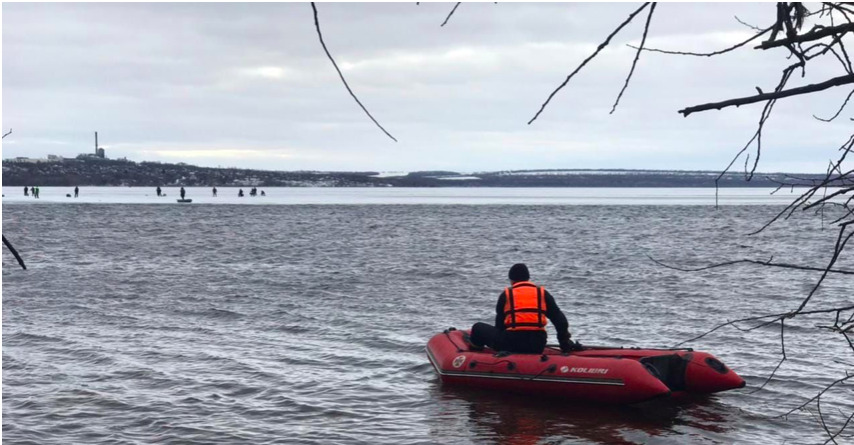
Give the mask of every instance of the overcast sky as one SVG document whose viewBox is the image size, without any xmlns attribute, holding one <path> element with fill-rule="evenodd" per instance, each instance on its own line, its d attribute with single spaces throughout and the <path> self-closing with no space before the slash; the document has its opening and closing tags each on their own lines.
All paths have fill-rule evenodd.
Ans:
<svg viewBox="0 0 854 445">
<path fill-rule="evenodd" d="M 442 169 L 462 172 L 546 168 L 635 168 L 719 170 L 753 134 L 762 105 L 705 112 L 684 118 L 676 112 L 685 106 L 755 94 L 755 86 L 771 91 L 788 61 L 784 50 L 760 51 L 747 48 L 713 59 L 645 53 L 615 115 L 608 112 L 631 66 L 634 51 L 625 44 L 640 42 L 645 13 L 621 31 L 608 48 L 559 93 L 535 123 L 526 124 L 553 89 L 639 4 L 463 3 L 445 27 L 439 27 L 454 3 L 319 3 L 318 10 L 325 41 L 357 95 L 384 127 L 400 141 L 395 143 L 374 126 L 348 94 L 320 46 L 309 3 L 79 3 L 3 3 L 2 9 L 2 129 L 15 131 L 3 141 L 3 157 L 61 155 L 67 157 L 94 150 L 94 130 L 110 158 L 273 169 L 405 171 Z M 850 90 L 840 87 L 806 97 L 781 100 L 766 127 L 760 171 L 823 172 L 851 131 L 849 116 L 828 125 L 810 117 L 832 115 Z M 773 17 L 774 4 L 681 4 L 659 3 L 649 31 L 648 47 L 701 51 L 721 49 L 753 34 L 733 17 L 765 27 Z M 841 75 L 837 65 L 819 61 L 789 85 L 795 86 Z"/>
</svg>

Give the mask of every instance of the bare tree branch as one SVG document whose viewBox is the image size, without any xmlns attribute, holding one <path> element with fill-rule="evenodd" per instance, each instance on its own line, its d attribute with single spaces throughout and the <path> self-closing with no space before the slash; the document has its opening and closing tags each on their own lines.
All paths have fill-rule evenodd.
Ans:
<svg viewBox="0 0 854 445">
<path fill-rule="evenodd" d="M 446 25 L 448 21 L 454 13 L 458 7 L 461 3 L 462 2 L 457 2 L 450 12 L 446 18 L 440 26 L 443 27 Z"/>
<path fill-rule="evenodd" d="M 749 393 L 752 394 L 761 390 L 771 381 L 773 377 L 782 365 L 787 359 L 784 340 L 785 336 L 785 330 L 784 319 L 780 319 L 780 331 L 781 353 L 782 357 L 771 373 L 766 379 L 759 387 Z"/>
<path fill-rule="evenodd" d="M 764 30 L 759 30 L 761 32 L 739 43 L 727 48 L 709 53 L 681 52 L 683 51 L 666 50 L 651 48 L 645 48 L 644 51 L 675 55 L 680 55 L 704 57 L 710 57 L 730 52 L 743 46 L 760 37 L 770 31 L 773 27 L 769 27 Z M 635 48 L 634 46 L 630 45 L 630 47 Z"/>
<path fill-rule="evenodd" d="M 801 43 L 816 40 L 833 35 L 838 34 L 846 33 L 854 30 L 854 24 L 849 23 L 836 26 L 826 27 L 819 28 L 803 34 L 778 40 L 773 40 L 773 36 L 769 41 L 762 42 L 760 45 L 755 47 L 755 49 L 768 49 L 782 46 L 786 46 L 795 43 Z"/>
<path fill-rule="evenodd" d="M 810 403 L 838 384 L 842 383 L 854 377 L 854 375 L 848 375 L 836 380 L 827 386 L 814 396 L 806 401 L 800 405 L 777 417 L 778 418 L 783 418 L 793 413 L 798 410 L 802 409 Z"/>
<path fill-rule="evenodd" d="M 853 89 L 847 96 L 843 103 L 837 111 L 832 117 L 826 119 L 813 115 L 815 119 L 825 122 L 829 122 L 834 120 L 835 118 L 839 116 L 846 106 L 854 93 Z"/>
<path fill-rule="evenodd" d="M 346 89 L 356 102 L 373 122 L 390 138 L 396 142 L 398 141 L 387 131 L 376 120 L 356 96 L 348 84 L 337 64 L 333 58 L 324 42 L 318 19 L 318 14 L 315 2 L 311 2 L 311 6 L 313 10 L 315 25 L 319 39 L 325 53 L 333 65 Z"/>
<path fill-rule="evenodd" d="M 2 235 L 2 241 L 5 246 L 10 250 L 22 268 L 22 269 L 26 270 L 27 268 L 23 260 L 17 251 L 5 237 L 5 235 Z"/>
<path fill-rule="evenodd" d="M 854 309 L 854 304 L 848 306 L 797 312 L 793 311 L 755 316 L 732 320 L 722 323 L 699 335 L 684 341 L 678 343 L 673 346 L 675 348 L 704 337 L 724 327 L 750 321 L 757 321 L 767 319 L 772 319 L 767 321 L 746 330 L 753 330 L 775 323 L 780 320 L 786 318 L 791 318 L 797 315 L 809 315 L 827 313 L 831 313 L 850 310 Z"/>
<path fill-rule="evenodd" d="M 645 25 L 641 42 L 638 48 L 629 73 L 621 90 L 609 114 L 613 114 L 618 106 L 620 100 L 628 86 L 635 68 L 645 44 L 651 20 L 653 14 L 657 3 L 653 2 L 651 5 Z"/>
<path fill-rule="evenodd" d="M 833 87 L 854 83 L 854 74 L 849 74 L 842 76 L 830 79 L 823 82 L 771 93 L 766 93 L 753 96 L 732 99 L 720 102 L 703 104 L 686 108 L 678 111 L 686 117 L 696 112 L 714 109 L 720 110 L 720 109 L 731 106 L 738 106 L 775 99 L 778 99 L 821 91 Z"/>
<path fill-rule="evenodd" d="M 12 129 L 10 128 L 9 132 L 8 132 L 4 134 L 3 134 L 2 138 L 0 138 L 1 139 L 6 137 L 7 136 L 12 133 Z"/>
<path fill-rule="evenodd" d="M 831 260 L 829 261 L 825 271 L 816 283 L 806 298 L 802 302 L 794 314 L 800 313 L 806 306 L 827 276 L 830 270 L 838 259 L 848 241 L 854 236 L 854 230 L 846 236 L 844 236 L 848 223 L 843 223 L 840 228 L 837 240 Z"/>
<path fill-rule="evenodd" d="M 684 272 L 693 272 L 707 270 L 739 264 L 745 263 L 773 267 L 793 269 L 809 271 L 819 271 L 823 272 L 827 268 L 823 268 L 808 266 L 803 266 L 784 263 L 773 263 L 771 260 L 765 261 L 745 259 L 729 261 L 696 268 L 683 268 L 666 264 L 648 255 L 647 256 L 650 260 L 663 267 Z M 828 272 L 833 273 L 849 275 L 854 275 L 854 271 L 836 269 L 832 269 Z"/>
<path fill-rule="evenodd" d="M 610 42 L 613 37 L 624 27 L 634 19 L 634 17 L 650 4 L 650 2 L 646 2 L 636 10 L 609 35 L 597 48 L 594 53 L 587 58 L 572 72 L 566 78 L 548 97 L 534 116 L 528 123 L 528 126 L 535 121 L 556 94 L 564 87 L 565 87 L 572 77 L 580 71 L 587 63 L 598 55 Z"/>
<path fill-rule="evenodd" d="M 835 443 L 837 442 L 834 439 L 840 435 L 845 429 L 854 417 L 854 411 L 852 411 L 852 412 L 844 423 L 839 429 L 838 431 L 831 436 L 828 440 L 824 442 L 824 445 L 832 441 Z"/>
<path fill-rule="evenodd" d="M 852 134 L 847 141 L 839 149 L 842 153 L 839 159 L 838 158 L 829 170 L 825 178 L 821 183 L 814 186 L 809 189 L 789 204 L 775 216 L 761 227 L 749 235 L 753 235 L 761 232 L 785 215 L 785 219 L 792 215 L 797 208 L 803 204 L 806 204 L 809 199 L 813 197 L 818 190 L 832 182 L 832 173 L 835 171 L 841 171 L 840 165 L 845 161 L 848 153 L 854 148 L 854 134 Z M 825 202 L 833 197 L 831 194 L 813 204 L 819 204 Z"/>
<path fill-rule="evenodd" d="M 757 166 L 761 152 L 761 138 L 765 123 L 770 117 L 772 111 L 777 99 L 775 98 L 767 101 L 760 115 L 757 130 L 751 138 L 733 158 L 729 164 L 715 179 L 715 207 L 718 208 L 719 186 L 719 181 L 730 169 L 734 163 L 752 144 L 755 140 L 757 142 L 756 155 L 753 166 L 746 178 L 747 182 L 751 180 Z M 804 62 L 799 62 L 785 68 L 780 80 L 774 91 L 777 92 L 782 91 L 795 69 L 802 67 Z M 747 165 L 749 158 L 745 160 L 745 170 L 747 170 Z"/>
<path fill-rule="evenodd" d="M 762 29 L 754 25 L 749 24 L 743 21 L 736 15 L 734 17 L 737 22 L 745 26 L 757 31 L 762 31 Z"/>
</svg>

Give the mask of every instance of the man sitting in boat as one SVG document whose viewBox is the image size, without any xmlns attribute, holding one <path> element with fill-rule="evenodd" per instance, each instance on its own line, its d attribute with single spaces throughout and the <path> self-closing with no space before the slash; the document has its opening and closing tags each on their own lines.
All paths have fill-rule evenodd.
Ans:
<svg viewBox="0 0 854 445">
<path fill-rule="evenodd" d="M 544 288 L 529 281 L 530 275 L 526 264 L 517 263 L 511 267 L 508 274 L 512 285 L 500 294 L 496 307 L 495 326 L 478 322 L 472 327 L 471 334 L 466 340 L 473 349 L 482 349 L 484 345 L 498 351 L 539 354 L 543 352 L 547 342 L 546 319 L 550 320 L 556 329 L 561 351 L 566 352 L 580 349 L 580 345 L 572 342 L 567 320 L 552 296 Z"/>
</svg>

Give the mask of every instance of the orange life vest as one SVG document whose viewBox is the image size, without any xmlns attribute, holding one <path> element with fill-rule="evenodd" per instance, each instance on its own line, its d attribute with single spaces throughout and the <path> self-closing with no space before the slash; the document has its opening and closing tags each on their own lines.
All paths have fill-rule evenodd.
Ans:
<svg viewBox="0 0 854 445">
<path fill-rule="evenodd" d="M 510 288 L 505 288 L 504 322 L 507 331 L 529 330 L 544 330 L 547 323 L 545 296 L 545 289 L 528 281 L 514 283 Z"/>
</svg>

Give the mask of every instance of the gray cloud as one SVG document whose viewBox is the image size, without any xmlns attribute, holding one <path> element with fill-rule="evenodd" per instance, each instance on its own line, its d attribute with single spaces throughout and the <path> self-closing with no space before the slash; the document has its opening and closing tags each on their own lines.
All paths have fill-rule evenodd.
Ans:
<svg viewBox="0 0 854 445">
<path fill-rule="evenodd" d="M 634 8 L 635 4 L 463 3 L 445 28 L 439 27 L 453 4 L 318 3 L 325 39 L 355 91 L 379 121 L 401 141 L 395 144 L 375 128 L 347 94 L 318 44 L 308 3 L 54 3 L 44 4 L 8 3 L 3 5 L 3 128 L 15 128 L 14 136 L 3 141 L 3 157 L 57 154 L 70 157 L 92 148 L 92 132 L 97 129 L 110 157 L 275 169 L 370 170 L 448 169 L 466 171 L 526 168 L 650 168 L 715 169 L 723 167 L 755 130 L 759 105 L 682 117 L 675 111 L 687 105 L 752 94 L 754 85 L 772 88 L 786 63 L 784 51 L 759 52 L 747 49 L 713 59 L 644 54 L 629 88 L 614 116 L 608 113 L 635 55 L 625 44 L 640 42 L 642 20 L 630 25 L 560 94 L 533 126 L 525 125 L 554 87 Z M 761 170 L 822 171 L 850 130 L 850 122 L 819 123 L 809 116 L 832 114 L 848 92 L 840 89 L 780 102 L 768 125 Z M 761 25 L 769 20 L 772 4 L 660 4 L 650 30 L 650 46 L 704 51 L 722 48 L 752 34 L 732 16 Z M 838 75 L 830 61 L 814 63 L 799 84 Z"/>
</svg>

